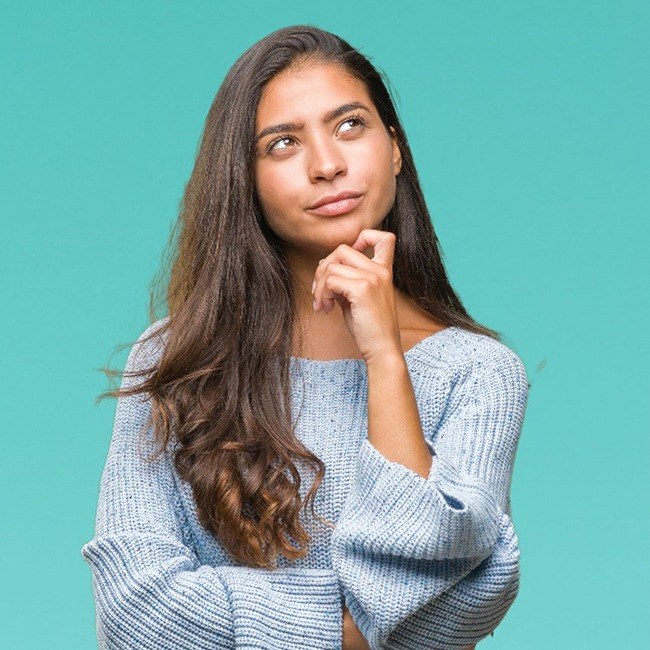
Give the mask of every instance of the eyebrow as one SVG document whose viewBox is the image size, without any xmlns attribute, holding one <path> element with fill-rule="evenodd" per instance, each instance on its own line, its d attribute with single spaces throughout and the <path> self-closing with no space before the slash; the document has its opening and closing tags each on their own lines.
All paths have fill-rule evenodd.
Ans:
<svg viewBox="0 0 650 650">
<path fill-rule="evenodd" d="M 328 123 L 340 116 L 353 110 L 360 109 L 366 110 L 368 113 L 372 113 L 366 105 L 361 102 L 356 101 L 344 104 L 325 113 L 322 118 L 323 123 Z M 256 141 L 257 142 L 267 135 L 291 131 L 300 131 L 303 127 L 305 123 L 291 122 L 287 122 L 263 128 L 257 136 Z"/>
</svg>

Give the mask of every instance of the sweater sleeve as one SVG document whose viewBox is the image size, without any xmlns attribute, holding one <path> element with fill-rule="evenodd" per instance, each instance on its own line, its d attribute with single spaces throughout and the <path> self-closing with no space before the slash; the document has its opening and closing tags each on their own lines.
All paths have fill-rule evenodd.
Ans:
<svg viewBox="0 0 650 650">
<path fill-rule="evenodd" d="M 432 598 L 397 624 L 382 647 L 394 650 L 421 647 L 436 649 L 464 648 L 473 645 L 494 632 L 505 616 L 518 594 L 520 574 L 520 554 L 517 537 L 509 514 L 502 514 L 500 533 L 492 553 L 472 571 L 436 598 Z"/>
<path fill-rule="evenodd" d="M 417 636 L 421 645 L 425 638 L 437 648 L 463 647 L 477 642 L 497 626 L 517 593 L 519 570 L 519 550 L 507 506 L 515 454 L 528 396 L 528 384 L 525 369 L 519 357 L 503 344 L 489 358 L 471 361 L 456 377 L 439 426 L 426 440 L 433 457 L 430 473 L 426 479 L 401 464 L 388 460 L 365 438 L 358 455 L 356 480 L 331 537 L 332 565 L 342 583 L 345 602 L 358 627 L 373 649 L 411 647 L 413 630 L 426 629 L 428 636 Z M 420 414 L 426 423 L 427 412 Z"/>
<path fill-rule="evenodd" d="M 100 648 L 150 650 L 162 650 L 189 647 L 198 649 L 267 648 L 342 648 L 342 596 L 337 576 L 331 569 L 310 569 L 284 568 L 270 570 L 241 566 L 213 566 L 200 563 L 188 535 L 173 476 L 170 455 L 166 453 L 152 463 L 145 458 L 156 448 L 148 435 L 143 445 L 137 435 L 147 420 L 150 410 L 149 401 L 140 394 L 118 398 L 113 434 L 101 479 L 94 537 L 81 548 L 81 555 L 91 568 L 96 614 L 96 631 Z M 129 355 L 125 369 L 130 371 L 144 362 L 148 368 L 154 357 L 151 341 L 140 346 L 141 339 L 150 333 L 151 325 L 141 336 Z M 121 385 L 128 385 L 135 380 L 125 376 Z"/>
</svg>

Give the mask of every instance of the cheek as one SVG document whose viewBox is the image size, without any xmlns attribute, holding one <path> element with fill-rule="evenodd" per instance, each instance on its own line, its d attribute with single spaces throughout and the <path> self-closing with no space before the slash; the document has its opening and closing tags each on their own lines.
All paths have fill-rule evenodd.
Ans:
<svg viewBox="0 0 650 650">
<path fill-rule="evenodd" d="M 359 151 L 356 163 L 363 169 L 365 176 L 377 181 L 386 181 L 386 179 L 393 175 L 392 164 L 392 149 L 389 142 L 383 137 L 378 135 L 372 140 L 368 140 L 368 146 Z"/>
<path fill-rule="evenodd" d="M 363 166 L 363 173 L 370 187 L 374 188 L 374 193 L 377 203 L 383 207 L 386 203 L 391 201 L 394 196 L 396 185 L 396 181 L 393 169 L 392 154 L 392 150 L 383 140 L 375 145 L 371 150 L 359 160 L 359 164 Z"/>
<path fill-rule="evenodd" d="M 256 189 L 260 203 L 264 206 L 268 205 L 273 199 L 273 190 L 274 186 L 272 178 L 267 170 L 256 171 L 255 184 Z"/>
<path fill-rule="evenodd" d="M 296 173 L 290 173 L 279 166 L 274 166 L 259 171 L 256 181 L 256 186 L 260 202 L 263 208 L 270 213 L 287 211 L 296 204 L 298 195 L 297 187 L 295 185 Z"/>
<path fill-rule="evenodd" d="M 256 177 L 256 186 L 258 197 L 264 220 L 269 227 L 280 237 L 284 239 L 289 238 L 292 230 L 292 224 L 295 219 L 296 206 L 300 205 L 297 190 L 295 184 L 296 174 L 289 176 L 284 170 L 278 171 L 277 167 L 272 170 L 265 170 Z"/>
</svg>

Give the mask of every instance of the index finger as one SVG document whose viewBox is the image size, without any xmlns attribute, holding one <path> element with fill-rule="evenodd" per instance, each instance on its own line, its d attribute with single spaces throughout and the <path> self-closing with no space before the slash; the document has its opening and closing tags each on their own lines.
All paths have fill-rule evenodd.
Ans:
<svg viewBox="0 0 650 650">
<path fill-rule="evenodd" d="M 373 248 L 374 254 L 371 260 L 387 268 L 392 268 L 396 238 L 395 234 L 391 232 L 372 229 L 365 229 L 360 232 L 352 247 L 356 250 L 362 251 L 369 247 Z"/>
</svg>

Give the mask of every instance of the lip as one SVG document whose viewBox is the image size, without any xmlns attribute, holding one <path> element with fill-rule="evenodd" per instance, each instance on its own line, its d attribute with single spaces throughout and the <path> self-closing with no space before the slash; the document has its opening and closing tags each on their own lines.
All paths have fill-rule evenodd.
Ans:
<svg viewBox="0 0 650 650">
<path fill-rule="evenodd" d="M 343 199 L 352 198 L 361 196 L 361 192 L 349 191 L 344 191 L 334 195 L 329 195 L 324 197 L 312 205 L 307 209 L 314 209 L 319 207 L 325 204 L 333 202 L 337 202 Z"/>
<path fill-rule="evenodd" d="M 355 192 L 343 192 L 334 196 L 326 197 L 307 210 L 313 213 L 323 215 L 335 215 L 344 214 L 354 209 L 363 199 L 365 195 Z"/>
</svg>

